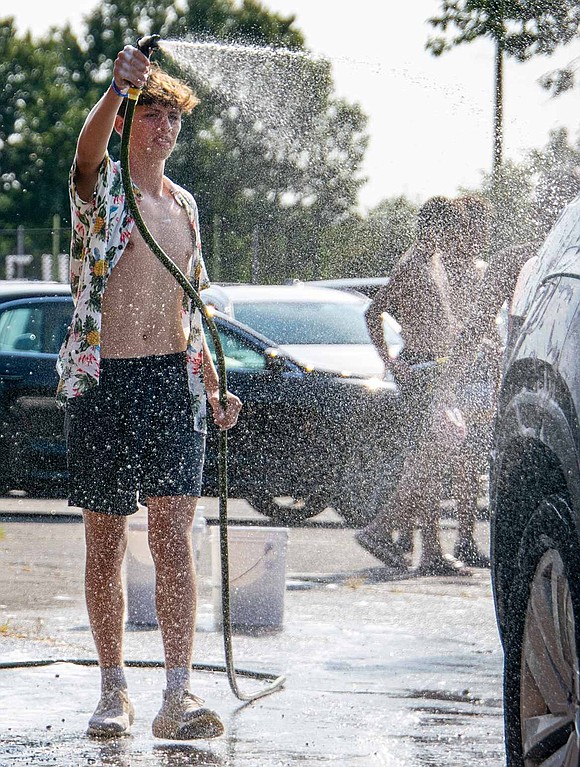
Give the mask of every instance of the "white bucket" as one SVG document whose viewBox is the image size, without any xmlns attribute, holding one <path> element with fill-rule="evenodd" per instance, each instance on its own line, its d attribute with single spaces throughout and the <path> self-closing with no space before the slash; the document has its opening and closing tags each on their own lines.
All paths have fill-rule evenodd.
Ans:
<svg viewBox="0 0 580 767">
<path fill-rule="evenodd" d="M 228 551 L 230 583 L 230 608 L 232 628 L 240 632 L 271 631 L 281 628 L 283 623 L 288 528 L 235 526 L 228 528 Z M 219 527 L 214 527 L 211 532 L 212 589 L 213 593 L 214 623 L 217 630 L 222 629 L 221 572 Z"/>
<path fill-rule="evenodd" d="M 146 512 L 140 512 L 130 517 L 128 524 L 128 541 L 125 567 L 127 623 L 134 626 L 154 627 L 158 625 L 155 602 L 155 569 L 148 543 L 148 528 Z M 198 506 L 195 514 L 192 533 L 194 560 L 198 566 L 200 554 L 206 531 L 206 519 L 202 514 L 204 507 Z"/>
</svg>

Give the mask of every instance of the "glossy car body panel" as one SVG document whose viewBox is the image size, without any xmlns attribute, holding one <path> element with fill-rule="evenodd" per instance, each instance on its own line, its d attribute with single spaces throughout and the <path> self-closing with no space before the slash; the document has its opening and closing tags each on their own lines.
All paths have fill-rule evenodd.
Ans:
<svg viewBox="0 0 580 767">
<path fill-rule="evenodd" d="M 492 465 L 490 506 L 492 515 L 492 561 L 495 599 L 500 633 L 504 640 L 510 628 L 509 607 L 511 586 L 517 573 L 519 547 L 527 524 L 537 504 L 550 494 L 557 493 L 567 498 L 574 514 L 569 527 L 576 530 L 577 544 L 580 551 L 580 431 L 578 422 L 580 407 L 580 276 L 577 266 L 568 270 L 572 243 L 551 237 L 559 249 L 560 258 L 548 252 L 539 270 L 541 276 L 519 308 L 527 312 L 516 338 L 510 340 L 511 355 L 506 363 L 499 400 Z M 574 227 L 564 214 L 565 231 L 573 238 L 580 237 L 580 227 Z M 580 210 L 574 202 L 574 215 L 580 215 Z"/>
</svg>

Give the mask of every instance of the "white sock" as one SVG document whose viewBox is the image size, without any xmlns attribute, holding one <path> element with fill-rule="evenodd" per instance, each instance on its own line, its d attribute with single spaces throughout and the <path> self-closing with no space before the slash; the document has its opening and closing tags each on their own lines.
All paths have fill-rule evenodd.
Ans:
<svg viewBox="0 0 580 767">
<path fill-rule="evenodd" d="M 185 667 L 166 668 L 167 689 L 167 693 L 177 689 L 190 689 L 190 668 Z"/>
<path fill-rule="evenodd" d="M 121 666 L 113 666 L 111 667 L 101 667 L 101 686 L 102 690 L 121 689 L 127 689 L 127 684 L 124 672 L 124 668 Z"/>
</svg>

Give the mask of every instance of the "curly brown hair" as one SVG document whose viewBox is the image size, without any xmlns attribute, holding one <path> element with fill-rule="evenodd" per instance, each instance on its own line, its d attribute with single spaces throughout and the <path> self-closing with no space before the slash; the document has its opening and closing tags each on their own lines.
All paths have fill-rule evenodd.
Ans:
<svg viewBox="0 0 580 767">
<path fill-rule="evenodd" d="M 456 198 L 454 202 L 461 214 L 469 224 L 478 224 L 481 226 L 487 227 L 493 214 L 493 206 L 490 201 L 476 194 L 465 194 Z"/>
<path fill-rule="evenodd" d="M 458 224 L 458 215 L 456 207 L 451 200 L 443 196 L 434 196 L 425 202 L 419 210 L 417 215 L 416 226 L 418 239 L 423 240 L 430 234 L 437 237 L 447 234 Z"/>
<path fill-rule="evenodd" d="M 190 113 L 200 102 L 194 92 L 186 83 L 170 75 L 155 62 L 152 62 L 148 79 L 140 94 L 138 104 L 143 105 L 159 104 L 175 108 L 186 114 Z M 125 99 L 119 107 L 118 114 L 124 115 L 126 107 Z"/>
</svg>

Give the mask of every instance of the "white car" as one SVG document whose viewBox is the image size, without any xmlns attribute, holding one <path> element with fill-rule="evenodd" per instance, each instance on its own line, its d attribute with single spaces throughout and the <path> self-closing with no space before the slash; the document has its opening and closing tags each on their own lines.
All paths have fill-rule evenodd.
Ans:
<svg viewBox="0 0 580 767">
<path fill-rule="evenodd" d="M 384 366 L 370 339 L 364 316 L 370 300 L 357 294 L 329 288 L 308 286 L 299 283 L 290 285 L 215 285 L 202 292 L 201 296 L 205 303 L 232 317 L 273 341 L 292 357 L 305 365 L 347 375 L 384 378 Z M 385 330 L 392 356 L 397 356 L 403 344 L 395 323 L 390 323 L 386 318 Z"/>
</svg>

